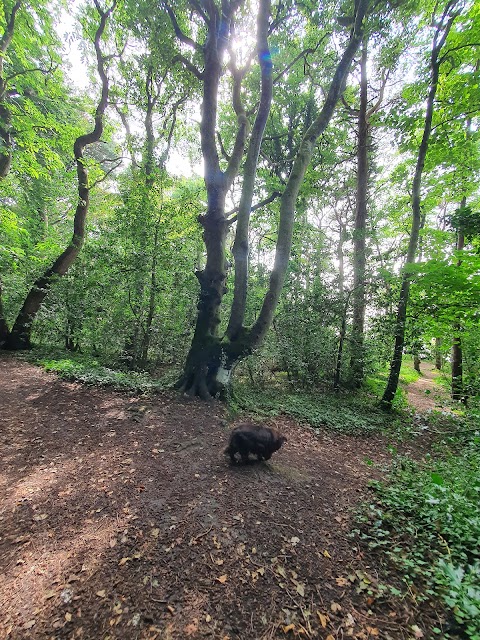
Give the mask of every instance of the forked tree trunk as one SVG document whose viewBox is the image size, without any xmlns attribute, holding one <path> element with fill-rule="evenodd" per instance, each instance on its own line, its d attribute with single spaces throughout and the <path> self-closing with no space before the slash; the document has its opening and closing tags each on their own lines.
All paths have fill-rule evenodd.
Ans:
<svg viewBox="0 0 480 640">
<path fill-rule="evenodd" d="M 441 62 L 440 53 L 457 14 L 452 13 L 454 3 L 449 3 L 437 25 L 430 60 L 430 70 L 431 74 L 430 87 L 427 102 L 423 134 L 418 154 L 412 188 L 412 224 L 406 260 L 402 275 L 402 280 L 395 329 L 395 340 L 393 356 L 391 361 L 389 378 L 380 405 L 386 410 L 390 410 L 397 390 L 404 347 L 407 312 L 411 279 L 408 269 L 410 265 L 414 263 L 416 254 L 421 223 L 421 195 L 420 190 L 423 171 L 430 138 L 434 108 L 434 102 L 438 84 L 440 66 Z"/>
<path fill-rule="evenodd" d="M 251 328 L 244 328 L 248 271 L 248 227 L 258 155 L 271 100 L 272 66 L 267 40 L 270 0 L 261 0 L 258 17 L 257 47 L 262 79 L 261 95 L 245 164 L 247 170 L 244 177 L 234 249 L 235 267 L 235 301 L 232 307 L 226 336 L 222 338 L 218 335 L 221 302 L 226 290 L 225 241 L 229 223 L 224 214 L 225 193 L 240 165 L 240 158 L 236 153 L 243 143 L 239 134 L 226 174 L 218 172 L 218 158 L 215 145 L 216 98 L 218 87 L 219 69 L 215 78 L 209 71 L 210 46 L 215 37 L 210 32 L 205 47 L 205 70 L 202 75 L 204 83 L 204 97 L 201 129 L 203 154 L 205 162 L 208 203 L 207 214 L 199 219 L 205 231 L 203 235 L 207 251 L 207 263 L 205 269 L 197 274 L 201 288 L 195 332 L 179 387 L 188 393 L 207 399 L 227 392 L 235 365 L 245 356 L 261 344 L 272 322 L 287 270 L 292 240 L 294 215 L 297 197 L 308 165 L 314 152 L 316 141 L 326 128 L 344 88 L 351 64 L 362 38 L 362 25 L 369 0 L 358 0 L 355 4 L 355 18 L 348 45 L 337 67 L 321 112 L 306 132 L 299 149 L 280 204 L 280 216 L 274 266 L 270 276 L 269 287 L 257 320 Z M 234 105 L 240 127 L 246 119 L 240 100 L 239 86 L 234 73 Z M 224 2 L 222 6 L 222 21 L 227 16 L 231 3 Z M 235 174 L 231 168 L 235 158 Z M 207 99 L 215 94 L 215 101 Z"/>
<path fill-rule="evenodd" d="M 108 80 L 105 72 L 104 59 L 101 52 L 100 43 L 108 18 L 114 8 L 115 4 L 105 12 L 101 10 L 97 4 L 97 9 L 100 15 L 100 24 L 96 32 L 94 41 L 97 60 L 97 68 L 102 84 L 101 98 L 97 107 L 95 117 L 95 125 L 93 131 L 77 138 L 74 144 L 74 156 L 76 161 L 78 185 L 78 203 L 75 211 L 73 236 L 68 246 L 42 276 L 35 281 L 22 306 L 11 331 L 6 340 L 5 348 L 13 350 L 31 349 L 31 334 L 33 322 L 44 300 L 56 278 L 64 275 L 76 258 L 84 242 L 86 217 L 89 204 L 89 194 L 88 175 L 84 159 L 84 150 L 86 146 L 98 141 L 103 133 L 103 118 L 108 99 Z"/>
</svg>

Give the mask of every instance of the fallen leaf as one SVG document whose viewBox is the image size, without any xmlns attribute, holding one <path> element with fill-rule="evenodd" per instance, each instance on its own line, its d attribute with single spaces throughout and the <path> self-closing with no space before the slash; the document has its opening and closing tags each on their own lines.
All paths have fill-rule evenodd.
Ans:
<svg viewBox="0 0 480 640">
<path fill-rule="evenodd" d="M 44 599 L 46 600 L 50 599 L 56 595 L 56 591 L 52 590 L 48 590 L 44 595 Z"/>
<path fill-rule="evenodd" d="M 223 565 L 224 564 L 224 560 L 222 559 L 216 559 L 215 563 L 219 566 Z"/>
<path fill-rule="evenodd" d="M 157 538 L 160 532 L 160 529 L 158 528 L 153 528 L 150 533 L 152 537 Z"/>
<path fill-rule="evenodd" d="M 72 582 L 79 581 L 80 579 L 80 577 L 74 574 L 70 574 L 67 580 L 67 582 Z M 82 569 L 83 571 L 83 566 Z"/>
<path fill-rule="evenodd" d="M 355 624 L 355 620 L 351 613 L 348 613 L 346 617 L 344 622 L 347 627 L 353 627 Z"/>
<path fill-rule="evenodd" d="M 285 569 L 280 565 L 277 565 L 275 569 L 276 573 L 280 575 L 285 578 L 287 577 Z"/>
<path fill-rule="evenodd" d="M 33 516 L 33 520 L 37 521 L 41 521 L 46 519 L 48 518 L 48 514 L 43 513 L 35 516 Z"/>
<path fill-rule="evenodd" d="M 227 581 L 227 574 L 225 574 L 219 577 L 215 579 L 217 580 L 217 581 L 223 584 Z"/>
<path fill-rule="evenodd" d="M 324 628 L 326 628 L 328 620 L 329 620 L 328 616 L 321 613 L 317 611 L 317 614 L 319 618 L 321 626 Z"/>
<path fill-rule="evenodd" d="M 424 637 L 424 633 L 421 630 L 417 625 L 412 625 L 411 629 L 414 632 L 415 638 L 422 638 Z"/>
<path fill-rule="evenodd" d="M 295 629 L 295 625 L 294 624 L 290 624 L 282 627 L 284 633 L 289 633 L 289 632 L 294 630 Z"/>
<path fill-rule="evenodd" d="M 326 639 L 327 640 L 335 640 L 334 636 L 332 635 L 328 635 Z"/>
<path fill-rule="evenodd" d="M 303 584 L 299 582 L 297 582 L 296 584 L 296 588 L 297 594 L 298 592 L 301 597 L 304 597 L 305 593 L 305 588 Z"/>
<path fill-rule="evenodd" d="M 331 556 L 328 551 L 329 550 L 324 550 L 323 553 L 324 557 L 329 558 L 331 558 Z"/>
<path fill-rule="evenodd" d="M 330 607 L 333 612 L 336 612 L 341 611 L 342 607 L 338 603 L 334 602 L 332 602 Z"/>
<path fill-rule="evenodd" d="M 349 584 L 349 581 L 346 579 L 342 577 L 337 577 L 336 580 L 336 582 L 338 586 L 345 586 Z"/>
<path fill-rule="evenodd" d="M 300 542 L 300 539 L 297 537 L 295 536 L 291 538 L 290 541 L 293 545 L 294 546 Z"/>
<path fill-rule="evenodd" d="M 210 622 L 212 618 L 211 617 L 208 613 L 205 618 L 205 620 L 208 624 Z"/>
<path fill-rule="evenodd" d="M 367 626 L 366 629 L 368 633 L 372 636 L 377 636 L 379 635 L 379 631 L 378 628 Z"/>
<path fill-rule="evenodd" d="M 35 625 L 36 621 L 35 620 L 31 620 L 25 624 L 23 628 L 25 629 L 29 629 L 33 627 Z"/>
<path fill-rule="evenodd" d="M 186 635 L 190 636 L 197 632 L 198 628 L 198 622 L 195 620 L 194 622 L 187 625 L 186 624 L 185 631 Z"/>
<path fill-rule="evenodd" d="M 65 619 L 68 623 L 69 622 L 72 620 L 72 614 L 68 612 L 66 613 L 65 614 Z"/>
<path fill-rule="evenodd" d="M 102 598 L 105 597 L 106 593 L 106 591 L 104 590 L 99 590 L 101 591 L 97 591 L 96 594 L 97 596 Z"/>
<path fill-rule="evenodd" d="M 118 562 L 119 566 L 122 566 L 126 564 L 130 558 L 128 557 L 124 557 Z"/>
</svg>

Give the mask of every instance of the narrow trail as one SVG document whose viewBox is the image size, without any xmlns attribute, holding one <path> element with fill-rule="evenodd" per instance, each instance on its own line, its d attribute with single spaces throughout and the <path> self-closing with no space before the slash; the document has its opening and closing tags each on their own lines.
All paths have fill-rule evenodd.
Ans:
<svg viewBox="0 0 480 640">
<path fill-rule="evenodd" d="M 147 398 L 66 382 L 40 368 L 8 356 L 0 356 L 0 638 L 10 640 L 268 640 L 297 638 L 335 640 L 351 637 L 360 640 L 409 640 L 416 637 L 412 629 L 424 628 L 426 638 L 430 623 L 425 609 L 389 595 L 380 588 L 378 570 L 351 536 L 353 511 L 368 495 L 368 481 L 379 476 L 378 466 L 390 461 L 386 439 L 351 437 L 325 432 L 317 435 L 282 416 L 273 423 L 289 440 L 269 463 L 230 466 L 223 453 L 229 430 L 223 405 L 183 399 L 167 392 Z"/>
<path fill-rule="evenodd" d="M 423 413 L 434 410 L 447 412 L 451 412 L 451 399 L 446 389 L 435 381 L 441 375 L 432 362 L 422 362 L 420 367 L 421 375 L 417 380 L 407 386 L 407 399 L 409 404 L 419 413 Z"/>
</svg>

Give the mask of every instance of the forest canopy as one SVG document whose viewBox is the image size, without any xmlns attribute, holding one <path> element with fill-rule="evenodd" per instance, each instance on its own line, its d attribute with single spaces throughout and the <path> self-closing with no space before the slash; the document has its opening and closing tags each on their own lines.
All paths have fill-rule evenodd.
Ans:
<svg viewBox="0 0 480 640">
<path fill-rule="evenodd" d="M 115 368 L 168 373 L 179 389 L 206 399 L 226 396 L 236 367 L 256 383 L 278 377 L 302 387 L 360 388 L 370 373 L 388 366 L 389 378 L 381 402 L 389 409 L 395 396 L 402 357 L 406 353 L 451 366 L 452 395 L 459 400 L 479 393 L 480 209 L 479 193 L 480 5 L 472 1 L 341 2 L 212 0 L 82 2 L 73 7 L 46 0 L 3 0 L 0 18 L 0 342 L 4 349 L 23 350 L 37 344 L 96 356 Z M 76 50 L 81 51 L 81 63 L 72 64 Z"/>
</svg>

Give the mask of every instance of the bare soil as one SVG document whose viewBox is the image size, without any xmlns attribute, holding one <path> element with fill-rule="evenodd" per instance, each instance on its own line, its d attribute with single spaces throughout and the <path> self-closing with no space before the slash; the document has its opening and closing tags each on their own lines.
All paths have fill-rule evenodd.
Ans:
<svg viewBox="0 0 480 640">
<path fill-rule="evenodd" d="M 382 437 L 358 438 L 325 433 L 319 436 L 284 417 L 270 423 L 288 437 L 288 443 L 268 462 L 232 466 L 223 453 L 231 427 L 220 404 L 209 405 L 168 393 L 146 398 L 65 382 L 35 366 L 9 356 L 0 356 L 0 637 L 17 640 L 56 639 L 197 639 L 232 640 L 236 639 L 317 638 L 328 640 L 346 638 L 391 640 L 428 637 L 426 614 L 405 601 L 390 600 L 378 590 L 378 573 L 350 535 L 353 509 L 368 496 L 366 483 L 380 472 L 366 462 L 385 463 L 390 457 Z"/>
<path fill-rule="evenodd" d="M 450 411 L 451 400 L 446 390 L 434 381 L 439 377 L 440 373 L 432 362 L 422 362 L 420 367 L 421 377 L 412 384 L 407 387 L 407 398 L 408 402 L 417 412 L 422 413 L 430 411 Z"/>
</svg>

